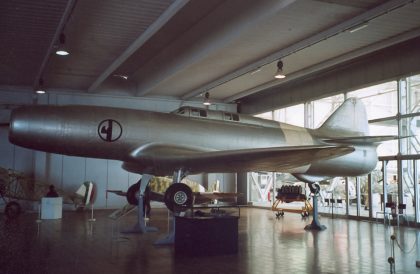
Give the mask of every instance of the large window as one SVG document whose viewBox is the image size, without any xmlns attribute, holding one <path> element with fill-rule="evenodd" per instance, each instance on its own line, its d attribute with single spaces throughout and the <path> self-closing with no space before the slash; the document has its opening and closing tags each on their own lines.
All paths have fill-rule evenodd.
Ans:
<svg viewBox="0 0 420 274">
<path fill-rule="evenodd" d="M 318 100 L 312 102 L 313 104 L 313 123 L 312 123 L 315 128 L 318 128 L 344 101 L 344 94 L 328 97 Z"/>
<path fill-rule="evenodd" d="M 326 181 L 320 182 L 321 188 L 319 203 L 320 212 L 336 215 L 345 214 L 367 218 L 390 216 L 383 213 L 387 210 L 386 201 L 405 205 L 405 211 L 410 221 L 420 222 L 420 186 L 419 182 L 420 122 L 420 74 L 393 81 L 374 85 L 334 96 L 324 98 L 289 107 L 271 111 L 259 116 L 295 125 L 311 128 L 317 128 L 341 105 L 345 98 L 356 97 L 360 99 L 365 106 L 369 125 L 369 135 L 374 136 L 390 135 L 399 137 L 398 140 L 387 141 L 378 146 L 378 155 L 380 159 L 376 168 L 369 176 L 365 175 L 359 177 L 345 178 L 334 178 Z M 275 174 L 274 189 L 285 184 L 298 184 L 290 179 L 290 175 L 282 174 Z M 265 193 L 259 195 L 259 200 L 264 200 Z"/>
<path fill-rule="evenodd" d="M 304 111 L 304 107 L 303 103 L 298 105 L 280 109 L 274 111 L 274 120 L 298 126 L 304 126 L 304 116 L 305 118 Z"/>
<path fill-rule="evenodd" d="M 395 81 L 385 83 L 365 88 L 356 90 L 347 94 L 347 97 L 355 97 L 360 98 L 366 107 L 368 118 L 369 120 L 387 117 L 395 116 L 398 111 L 398 106 L 397 91 L 398 87 L 396 81 Z"/>
<path fill-rule="evenodd" d="M 356 97 L 361 99 L 365 106 L 369 122 L 370 135 L 398 135 L 398 123 L 397 119 L 398 107 L 398 82 L 396 81 L 389 82 L 356 90 L 348 93 L 346 97 Z M 389 141 L 380 145 L 378 149 L 378 155 L 381 156 L 396 155 L 398 152 L 398 140 Z"/>
</svg>

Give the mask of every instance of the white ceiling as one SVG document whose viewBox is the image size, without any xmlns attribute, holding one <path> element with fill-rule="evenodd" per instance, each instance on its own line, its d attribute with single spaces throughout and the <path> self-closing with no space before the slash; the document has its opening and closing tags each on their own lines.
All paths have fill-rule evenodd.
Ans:
<svg viewBox="0 0 420 274">
<path fill-rule="evenodd" d="M 147 97 L 166 97 L 187 100 L 201 100 L 202 93 L 209 92 L 212 100 L 223 102 L 232 102 L 243 97 L 339 64 L 349 60 L 415 37 L 420 36 L 420 1 L 346 0 L 264 0 L 260 1 L 250 0 L 120 0 L 46 0 L 42 1 L 24 0 L 2 0 L 0 6 L 0 87 L 10 90 L 33 90 L 42 77 L 45 89 L 57 92 L 100 93 Z M 60 32 L 66 34 L 66 44 L 71 54 L 64 57 L 54 54 Z M 274 76 L 278 59 L 283 61 L 287 79 L 275 81 Z M 364 24 L 368 26 L 351 34 L 348 30 Z M 128 75 L 127 80 L 115 75 Z"/>
</svg>

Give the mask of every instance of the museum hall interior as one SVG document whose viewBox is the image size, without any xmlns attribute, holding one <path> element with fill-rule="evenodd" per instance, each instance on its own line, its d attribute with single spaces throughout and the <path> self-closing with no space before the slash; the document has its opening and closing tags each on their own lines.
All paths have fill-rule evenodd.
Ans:
<svg viewBox="0 0 420 274">
<path fill-rule="evenodd" d="M 319 273 L 420 273 L 420 0 L 191 0 L 2 0 L 0 4 L 0 164 L 0 274 L 35 273 Z"/>
</svg>

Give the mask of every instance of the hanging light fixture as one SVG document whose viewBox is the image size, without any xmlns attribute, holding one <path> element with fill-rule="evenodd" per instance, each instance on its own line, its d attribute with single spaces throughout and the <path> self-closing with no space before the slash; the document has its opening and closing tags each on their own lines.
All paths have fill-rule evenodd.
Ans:
<svg viewBox="0 0 420 274">
<path fill-rule="evenodd" d="M 44 85 L 44 82 L 42 78 L 40 78 L 38 82 L 38 84 L 35 88 L 35 93 L 40 94 L 44 94 L 46 93 L 45 89 L 43 85 Z"/>
<path fill-rule="evenodd" d="M 283 72 L 283 63 L 280 59 L 277 64 L 277 71 L 274 77 L 278 79 L 282 79 L 286 77 Z"/>
<path fill-rule="evenodd" d="M 209 92 L 206 92 L 205 95 L 204 102 L 203 100 L 203 105 L 210 106 L 211 104 L 209 97 Z"/>
<path fill-rule="evenodd" d="M 64 56 L 69 55 L 69 53 L 66 49 L 65 46 L 65 42 L 66 38 L 64 34 L 65 33 L 61 33 L 59 37 L 59 44 L 57 49 L 56 52 L 57 55 Z"/>
</svg>

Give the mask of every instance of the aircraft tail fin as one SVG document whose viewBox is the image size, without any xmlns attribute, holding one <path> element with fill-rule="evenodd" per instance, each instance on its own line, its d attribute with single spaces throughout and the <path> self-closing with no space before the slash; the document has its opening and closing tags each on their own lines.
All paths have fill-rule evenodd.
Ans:
<svg viewBox="0 0 420 274">
<path fill-rule="evenodd" d="M 348 98 L 322 125 L 317 130 L 320 134 L 325 136 L 332 135 L 338 137 L 368 136 L 369 132 L 368 121 L 365 107 L 361 100 L 356 98 Z"/>
</svg>

